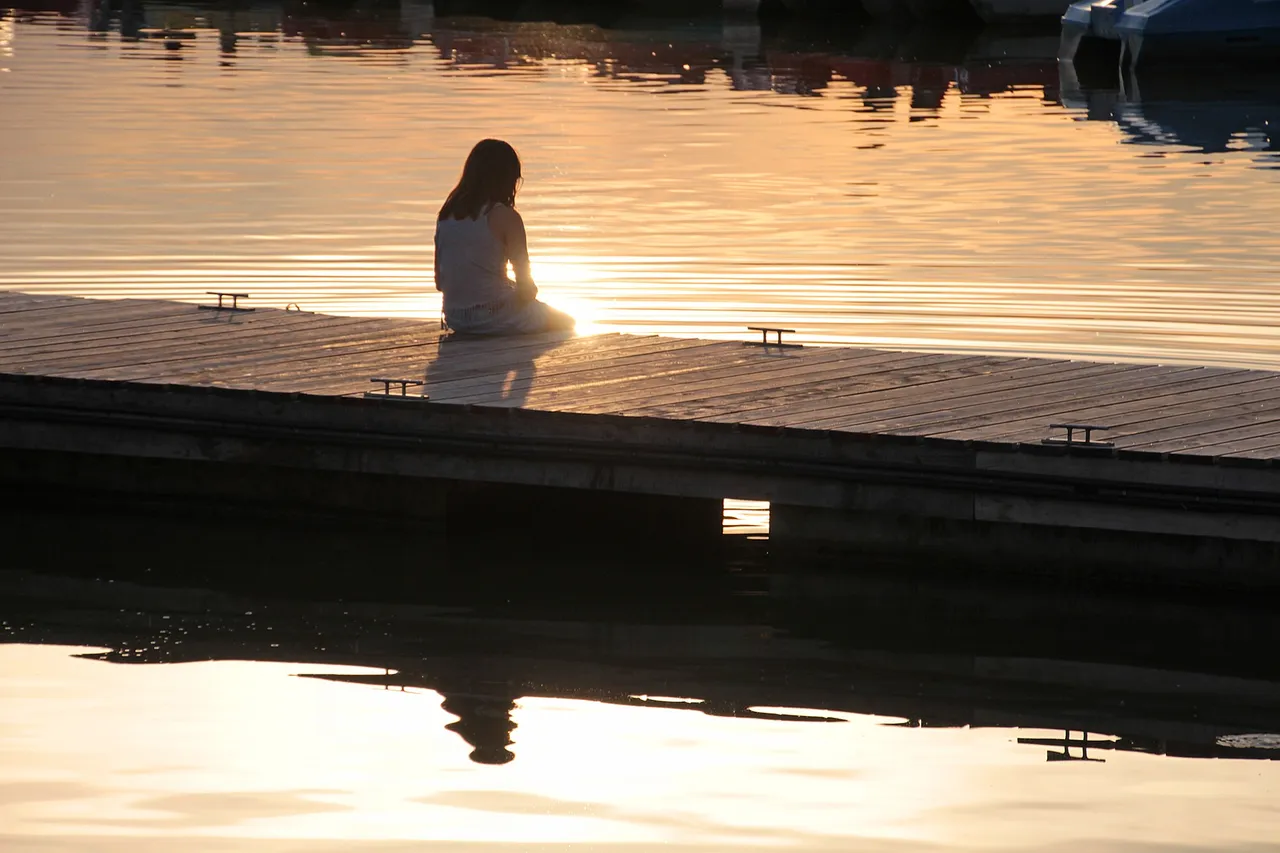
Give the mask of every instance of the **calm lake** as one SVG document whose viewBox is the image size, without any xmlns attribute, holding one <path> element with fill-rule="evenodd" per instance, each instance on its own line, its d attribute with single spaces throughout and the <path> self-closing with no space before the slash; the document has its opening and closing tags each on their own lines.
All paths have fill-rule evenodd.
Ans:
<svg viewBox="0 0 1280 853">
<path fill-rule="evenodd" d="M 861 565 L 857 574 L 771 560 L 761 508 L 731 504 L 724 559 L 668 566 L 622 556 L 461 558 L 405 529 L 379 532 L 287 519 L 205 518 L 178 508 L 29 505 L 28 495 L 0 495 L 0 848 L 5 853 L 378 853 L 557 850 L 1186 853 L 1280 851 L 1280 625 L 1273 600 L 983 581 L 942 566 Z M 515 22 L 439 13 L 429 4 L 59 4 L 0 12 L 0 289 L 200 300 L 206 290 L 249 291 L 255 303 L 348 314 L 435 317 L 431 246 L 435 212 L 477 138 L 503 136 L 524 156 L 521 202 L 542 294 L 592 328 L 733 338 L 760 321 L 789 326 L 804 340 L 905 348 L 1280 368 L 1280 70 L 1059 67 L 1056 32 L 907 32 L 718 16 Z"/>
<path fill-rule="evenodd" d="M 943 34 L 792 24 L 760 28 L 754 20 L 706 16 L 693 21 L 627 18 L 597 24 L 513 23 L 438 14 L 431 4 L 231 3 L 206 7 L 131 2 L 79 7 L 48 0 L 47 12 L 0 11 L 0 287 L 97 296 L 139 295 L 195 300 L 211 289 L 247 291 L 257 303 L 343 313 L 434 317 L 440 304 L 431 284 L 433 217 L 471 145 L 486 134 L 509 139 L 524 156 L 526 180 L 520 199 L 544 296 L 602 329 L 739 337 L 747 324 L 765 322 L 796 328 L 803 339 L 908 348 L 1280 367 L 1280 247 L 1274 221 L 1280 206 L 1280 70 L 1158 68 L 1139 75 L 1057 65 L 1057 32 L 1021 34 L 979 29 Z"/>
<path fill-rule="evenodd" d="M 400 536 L 286 522 L 192 518 L 102 510 L 74 514 L 8 513 L 1 524 L 10 558 L 0 575 L 0 849 L 12 853 L 196 850 L 223 853 L 584 850 L 937 852 L 1063 851 L 1255 853 L 1279 848 L 1280 681 L 1272 652 L 1280 641 L 1274 601 L 991 584 L 948 567 L 863 566 L 858 576 L 762 559 L 760 541 L 733 534 L 724 560 L 685 564 L 600 556 L 479 558 Z"/>
</svg>

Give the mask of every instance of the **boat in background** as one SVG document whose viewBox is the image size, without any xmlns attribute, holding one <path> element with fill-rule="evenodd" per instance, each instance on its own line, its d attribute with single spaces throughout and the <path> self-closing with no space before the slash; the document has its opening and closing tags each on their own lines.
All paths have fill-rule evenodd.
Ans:
<svg viewBox="0 0 1280 853">
<path fill-rule="evenodd" d="M 1101 49 L 1111 53 L 1118 53 L 1121 40 L 1116 27 L 1124 11 L 1144 0 L 1080 0 L 1072 3 L 1063 14 L 1059 58 L 1071 60 L 1083 53 L 1094 52 Z"/>
<path fill-rule="evenodd" d="M 1063 15 L 1059 57 L 1069 60 L 1100 45 L 1121 48 L 1127 59 L 1134 63 L 1164 58 L 1185 59 L 1269 60 L 1280 63 L 1280 0 L 1080 0 L 1071 5 Z"/>
<path fill-rule="evenodd" d="M 1133 62 L 1163 58 L 1194 58 L 1215 57 L 1280 61 L 1280 0 L 1146 0 L 1125 10 L 1116 25 L 1116 30 Z"/>
</svg>

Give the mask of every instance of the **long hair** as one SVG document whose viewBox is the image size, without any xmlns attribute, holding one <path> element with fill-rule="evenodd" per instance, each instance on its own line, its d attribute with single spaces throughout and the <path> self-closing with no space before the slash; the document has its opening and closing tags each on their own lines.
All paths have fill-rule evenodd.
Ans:
<svg viewBox="0 0 1280 853">
<path fill-rule="evenodd" d="M 510 144 L 498 139 L 483 139 L 474 146 L 466 159 L 460 179 L 445 201 L 438 214 L 438 219 L 476 219 L 486 207 L 499 203 L 514 207 L 515 196 L 521 179 L 521 165 L 517 154 Z"/>
</svg>

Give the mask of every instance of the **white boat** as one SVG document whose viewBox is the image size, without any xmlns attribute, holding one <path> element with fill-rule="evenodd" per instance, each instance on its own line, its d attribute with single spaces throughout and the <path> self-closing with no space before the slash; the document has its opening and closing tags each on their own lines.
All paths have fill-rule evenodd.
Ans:
<svg viewBox="0 0 1280 853">
<path fill-rule="evenodd" d="M 1120 16 L 1116 29 L 1134 63 L 1156 58 L 1255 58 L 1280 62 L 1280 0 L 1146 0 L 1130 7 Z"/>
<path fill-rule="evenodd" d="M 1080 0 L 1071 4 L 1063 14 L 1059 58 L 1072 60 L 1088 42 L 1098 41 L 1115 44 L 1117 50 L 1120 43 L 1120 36 L 1116 28 L 1123 13 L 1129 8 L 1139 4 L 1143 0 Z"/>
</svg>

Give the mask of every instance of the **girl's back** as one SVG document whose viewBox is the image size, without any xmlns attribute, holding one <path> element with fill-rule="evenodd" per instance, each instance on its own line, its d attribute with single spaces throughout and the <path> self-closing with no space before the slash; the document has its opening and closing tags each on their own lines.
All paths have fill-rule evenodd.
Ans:
<svg viewBox="0 0 1280 853">
<path fill-rule="evenodd" d="M 445 313 L 481 305 L 495 304 L 513 295 L 514 283 L 507 277 L 507 260 L 504 248 L 488 223 L 488 207 L 475 219 L 441 219 L 436 222 L 435 249 L 436 286 L 442 292 Z"/>
</svg>

